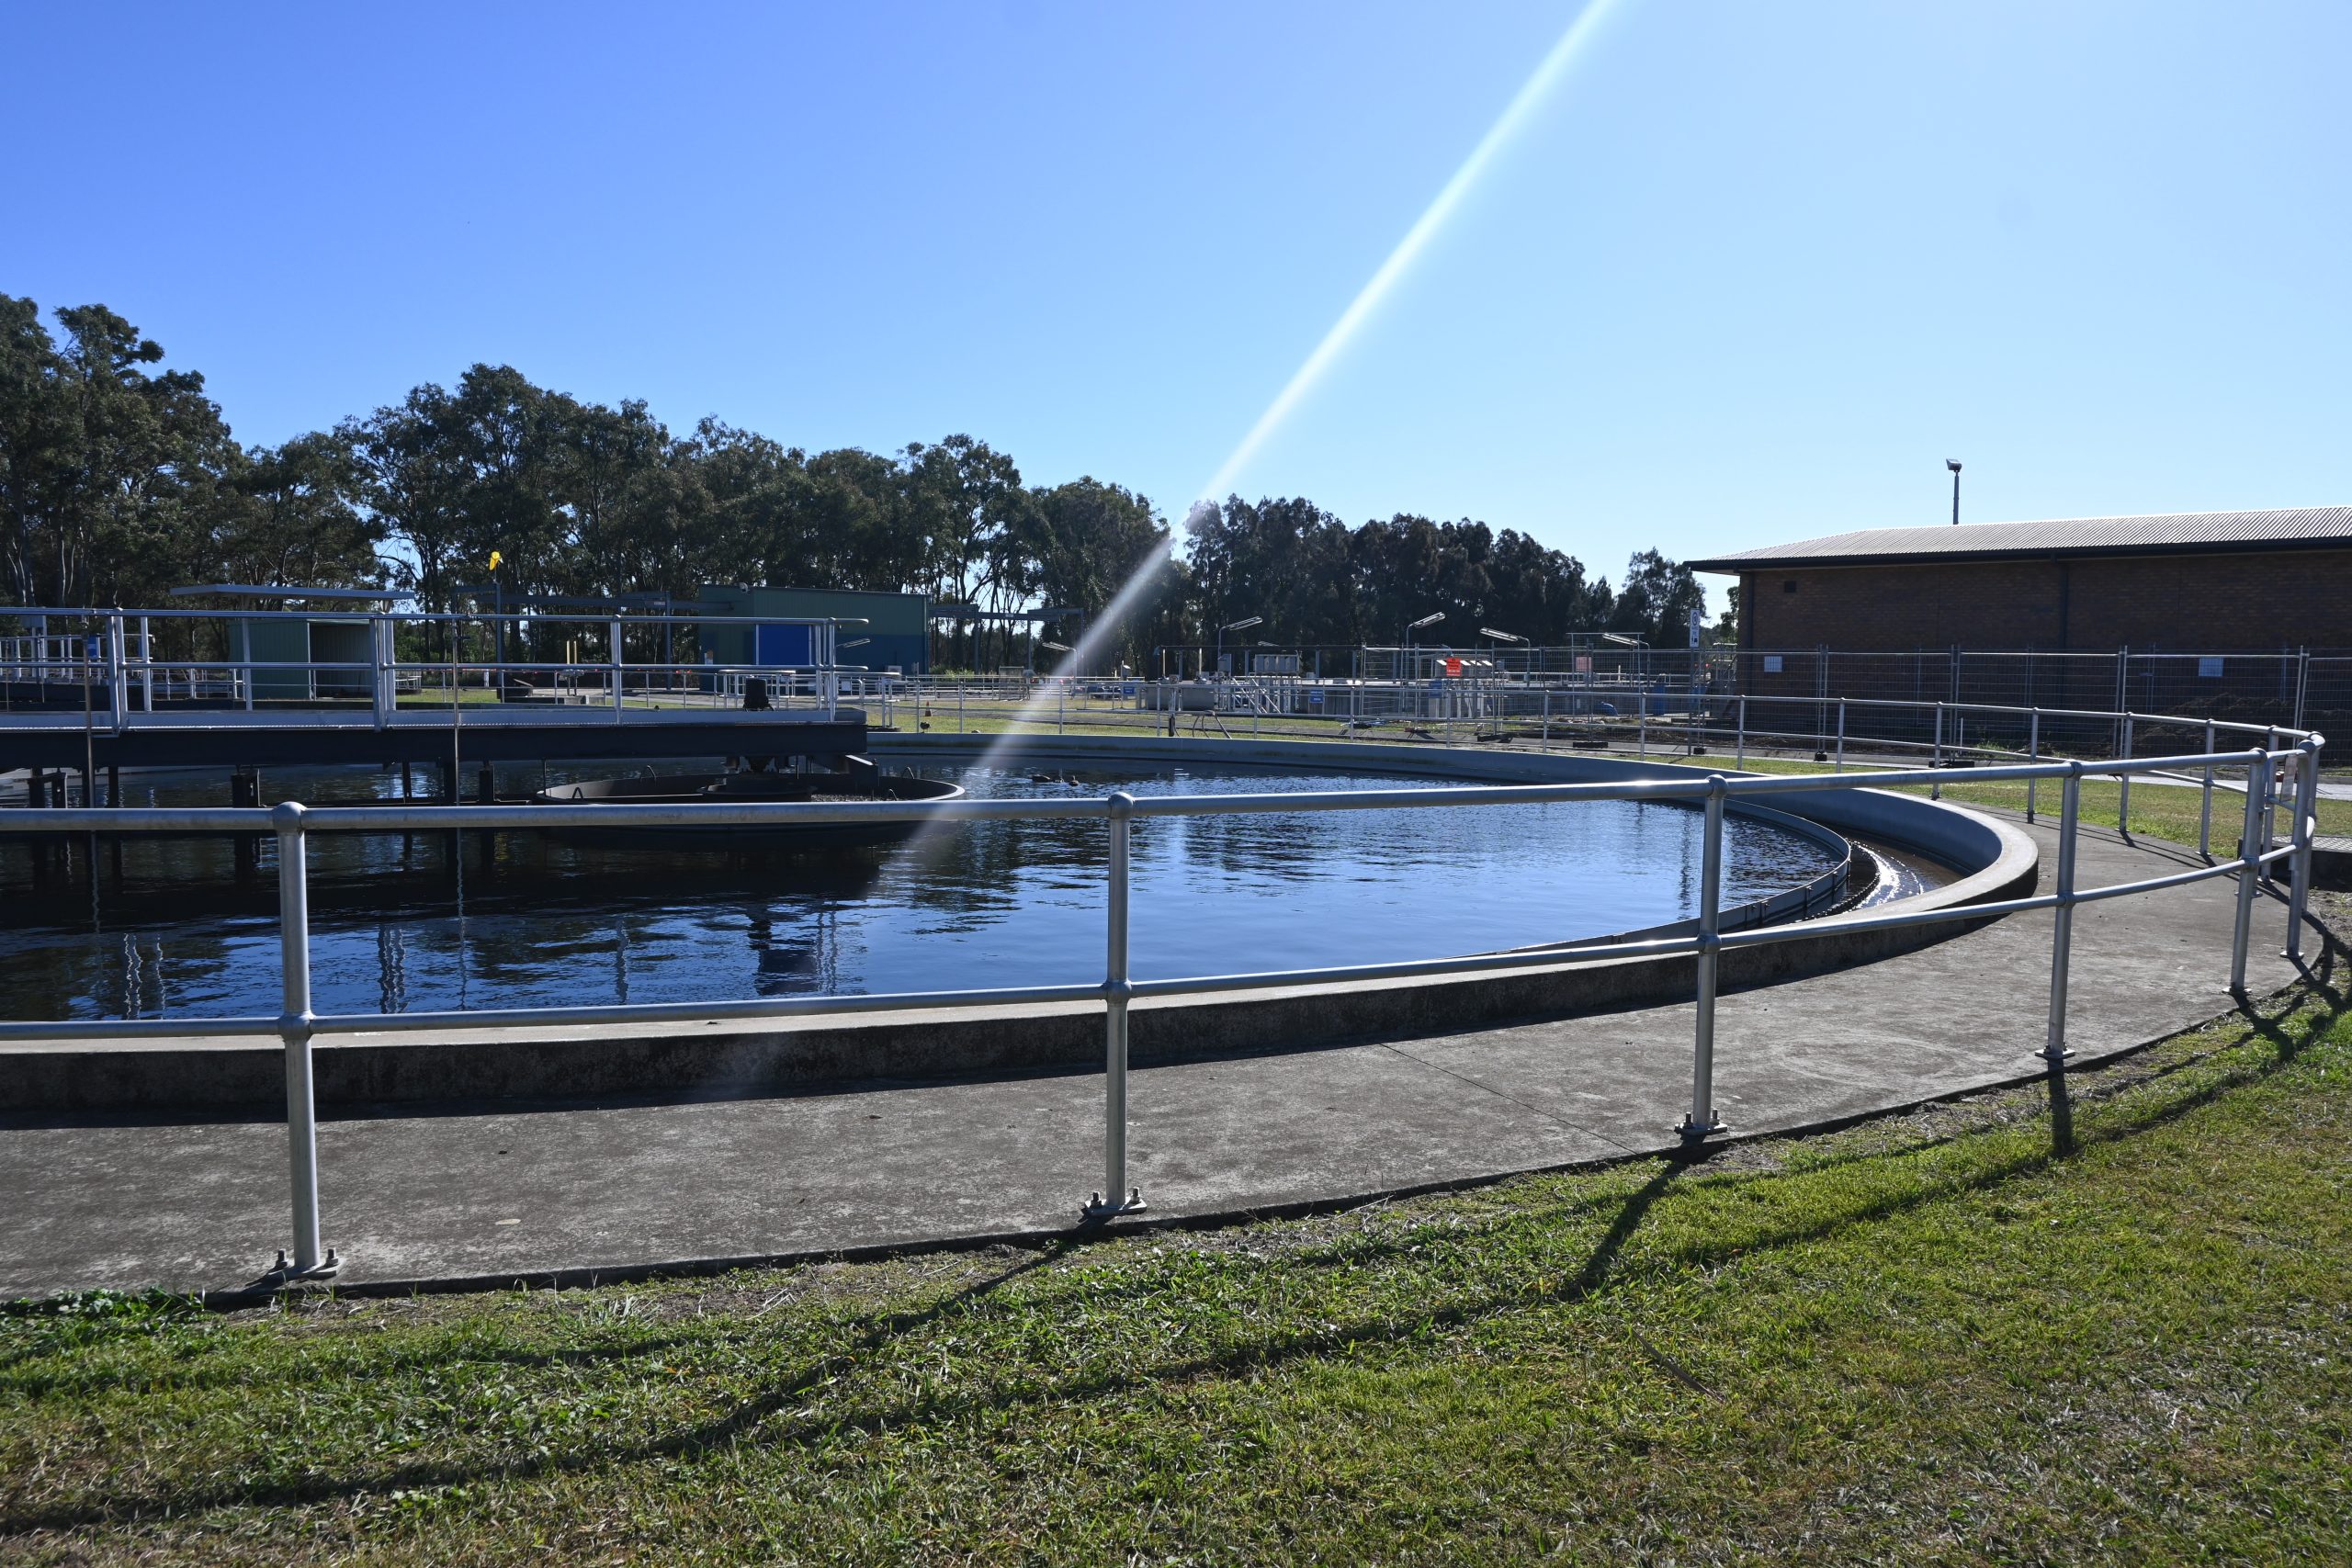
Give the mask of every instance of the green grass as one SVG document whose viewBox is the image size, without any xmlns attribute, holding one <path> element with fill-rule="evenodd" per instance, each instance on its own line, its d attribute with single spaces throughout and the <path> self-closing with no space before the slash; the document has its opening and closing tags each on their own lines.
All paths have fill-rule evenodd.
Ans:
<svg viewBox="0 0 2352 1568">
<path fill-rule="evenodd" d="M 223 1318 L 164 1298 L 89 1298 L 0 1320 L 0 1557 L 21 1562 L 657 1561 L 1012 1562 L 2283 1562 L 2343 1561 L 2352 1507 L 2352 1024 L 2339 992 L 2315 992 L 2074 1079 L 2066 1155 L 2040 1088 L 1986 1096 L 1820 1137 L 1727 1149 L 1698 1168 L 1652 1159 L 1296 1222 L 588 1291 L 382 1302 L 318 1299 Z"/>
<path fill-rule="evenodd" d="M 2201 791 L 2185 788 L 2141 785 L 2131 791 L 2131 831 L 2192 846 L 2199 841 Z M 2084 822 L 2112 828 L 2120 825 L 2120 789 L 2113 781 L 2086 779 L 2081 787 L 2079 812 Z M 2026 801 L 2026 785 L 2016 783 L 1947 785 L 1942 793 L 1944 799 L 2023 811 Z M 2242 831 L 2245 795 L 2217 791 L 2214 797 L 2211 841 L 2216 854 L 2232 854 Z M 2315 814 L 2322 835 L 2352 834 L 2352 801 L 2319 799 Z M 2055 784 L 2045 783 L 2038 793 L 2040 813 L 2055 821 L 2061 795 Z M 2288 811 L 2282 807 L 2277 829 L 2283 841 Z"/>
<path fill-rule="evenodd" d="M 2192 846 L 2199 841 L 2201 790 L 2143 784 L 2134 787 L 2130 797 L 2132 832 Z M 2022 812 L 2027 807 L 2028 786 L 2022 782 L 1945 784 L 1941 793 L 1944 799 Z M 2121 790 L 2111 779 L 2086 779 L 2081 786 L 2079 810 L 2084 823 L 2109 828 L 2120 826 Z M 2211 843 L 2217 854 L 2231 854 L 2239 838 L 2245 804 L 2244 795 L 2217 789 L 2213 806 Z M 2352 835 L 2352 801 L 2321 798 L 2315 803 L 2318 830 L 2321 835 Z M 1749 772 L 1786 773 L 1827 773 L 1830 769 L 1809 760 L 1748 755 L 1744 767 Z M 2062 800 L 2060 784 L 2045 780 L 2036 792 L 2038 813 L 2054 821 Z M 1733 766 L 1730 758 L 1711 754 L 1700 757 L 1677 756 L 1660 759 L 1695 767 L 1720 768 Z M 1849 761 L 1848 772 L 1882 770 L 1893 764 Z M 1926 786 L 1902 786 L 1910 793 L 1928 794 Z M 2278 830 L 2284 835 L 2283 810 Z"/>
</svg>

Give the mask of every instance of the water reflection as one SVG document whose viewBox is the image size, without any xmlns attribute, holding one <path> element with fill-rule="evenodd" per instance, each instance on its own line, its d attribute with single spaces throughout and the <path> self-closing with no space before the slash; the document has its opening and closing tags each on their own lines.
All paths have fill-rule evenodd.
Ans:
<svg viewBox="0 0 2352 1568">
<path fill-rule="evenodd" d="M 1088 981 L 1102 971 L 1104 827 L 1099 821 L 976 823 L 943 835 L 922 860 L 874 849 L 818 855 L 727 850 L 623 850 L 545 833 L 318 835 L 311 842 L 314 1006 L 327 1013 L 683 1000 Z M 1604 802 L 1524 807 L 1140 819 L 1133 826 L 1132 963 L 1142 977 L 1301 966 L 1498 950 L 1682 919 L 1695 908 L 1701 835 L 1700 813 L 1679 805 Z M 0 841 L 0 999 L 17 1019 L 276 1013 L 278 1005 L 273 840 L 211 838 Z M 977 794 L 1052 795 L 1394 787 L 1395 779 L 1227 773 L 1082 773 L 1050 779 L 975 769 L 964 780 Z M 1758 897 L 1824 870 L 1826 856 L 1810 841 L 1737 818 L 1726 823 L 1726 899 Z M 270 776 L 266 796 L 347 802 L 400 794 L 398 773 L 288 771 Z M 162 773 L 133 784 L 130 805 L 215 803 L 218 780 Z M 499 781 L 505 794 L 571 776 L 530 767 Z"/>
</svg>

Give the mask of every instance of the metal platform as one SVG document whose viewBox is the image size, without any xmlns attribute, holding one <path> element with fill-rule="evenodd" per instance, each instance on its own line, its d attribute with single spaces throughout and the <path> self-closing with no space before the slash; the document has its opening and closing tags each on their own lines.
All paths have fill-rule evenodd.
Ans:
<svg viewBox="0 0 2352 1568">
<path fill-rule="evenodd" d="M 864 710 L 845 707 L 797 709 L 653 708 L 481 704 L 464 709 L 453 724 L 449 709 L 401 710 L 378 719 L 367 707 L 139 713 L 119 729 L 104 713 L 86 727 L 81 715 L 46 711 L 0 714 L 0 770 L 266 765 L 503 761 L 663 759 L 750 755 L 784 757 L 857 754 L 865 749 L 867 726 Z"/>
</svg>

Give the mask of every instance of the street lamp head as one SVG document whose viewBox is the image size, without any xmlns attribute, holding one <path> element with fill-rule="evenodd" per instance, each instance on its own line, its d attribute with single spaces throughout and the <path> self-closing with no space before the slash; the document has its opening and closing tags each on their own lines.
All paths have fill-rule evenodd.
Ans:
<svg viewBox="0 0 2352 1568">
<path fill-rule="evenodd" d="M 1409 624 L 1408 629 L 1419 629 L 1443 621 L 1446 617 L 1445 613 L 1440 610 Z"/>
<path fill-rule="evenodd" d="M 1253 627 L 1263 624 L 1263 616 L 1251 616 L 1223 626 L 1220 629 L 1224 631 L 1235 631 Z"/>
<path fill-rule="evenodd" d="M 1512 643 L 1523 643 L 1527 641 L 1526 637 L 1507 632 L 1487 627 L 1480 627 L 1480 635 L 1497 640 Z"/>
</svg>

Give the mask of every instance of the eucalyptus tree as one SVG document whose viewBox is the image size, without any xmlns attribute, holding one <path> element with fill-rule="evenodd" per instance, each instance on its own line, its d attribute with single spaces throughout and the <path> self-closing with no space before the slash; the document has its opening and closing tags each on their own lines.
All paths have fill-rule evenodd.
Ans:
<svg viewBox="0 0 2352 1568">
<path fill-rule="evenodd" d="M 1174 569 L 1170 533 L 1146 499 L 1122 487 L 1088 477 L 1035 492 L 1034 503 L 1019 526 L 1022 547 L 1034 561 L 1036 592 L 1047 605 L 1080 609 L 1091 623 L 1137 577 L 1144 580 L 1117 625 L 1096 648 L 1100 661 L 1143 666 L 1145 650 L 1155 642 L 1182 640 L 1182 581 Z"/>
<path fill-rule="evenodd" d="M 74 448 L 62 390 L 64 367 L 36 301 L 0 294 L 0 579 L 14 604 L 36 604 L 43 595 L 51 513 L 56 497 L 74 466 Z"/>
<path fill-rule="evenodd" d="M 953 434 L 933 445 L 912 444 L 903 450 L 903 525 L 916 532 L 924 546 L 922 586 L 935 603 L 1003 611 L 1034 591 L 1027 562 L 1018 548 L 1020 527 L 1033 502 L 1012 458 L 967 434 Z M 966 659 L 978 662 L 977 639 L 967 641 Z"/>
<path fill-rule="evenodd" d="M 389 533 L 385 520 L 368 509 L 367 475 L 348 439 L 340 434 L 313 432 L 295 437 L 275 448 L 255 446 L 236 456 L 217 491 L 207 553 L 217 567 L 217 575 L 231 581 L 314 586 L 360 586 L 377 583 L 390 564 L 379 553 Z"/>
<path fill-rule="evenodd" d="M 1703 607 L 1703 591 L 1690 569 L 1666 558 L 1654 548 L 1635 552 L 1629 560 L 1627 571 L 1608 620 L 1608 628 L 1620 634 L 1643 636 L 1655 647 L 1686 647 L 1690 613 Z"/>
<path fill-rule="evenodd" d="M 190 371 L 149 372 L 164 350 L 103 305 L 70 307 L 55 312 L 62 341 L 51 336 L 33 300 L 0 299 L 0 506 L 6 507 L 6 552 L 10 585 L 21 599 L 80 606 L 153 597 L 207 565 L 202 547 L 216 487 L 237 454 L 219 409 L 204 394 L 203 378 Z"/>
</svg>

